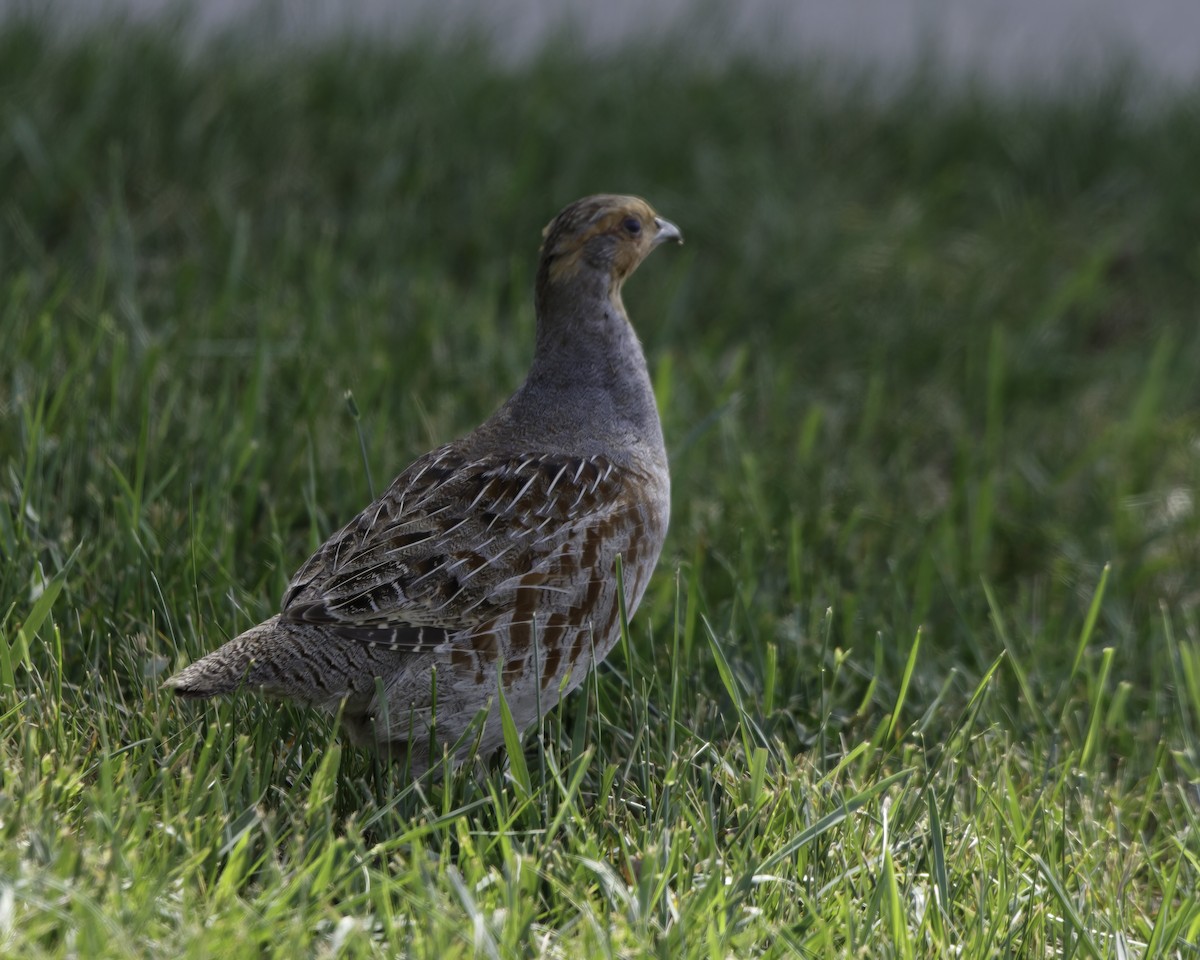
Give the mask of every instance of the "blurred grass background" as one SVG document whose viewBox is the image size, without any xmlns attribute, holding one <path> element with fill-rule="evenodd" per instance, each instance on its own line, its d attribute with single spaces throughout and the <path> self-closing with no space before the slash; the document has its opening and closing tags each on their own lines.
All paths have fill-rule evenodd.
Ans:
<svg viewBox="0 0 1200 960">
<path fill-rule="evenodd" d="M 233 34 L 191 51 L 154 28 L 100 26 L 68 40 L 15 20 L 0 29 L 0 953 L 15 956 L 428 956 L 627 955 L 1190 956 L 1200 943 L 1200 636 L 1198 630 L 1200 403 L 1200 98 L 1145 99 L 1125 77 L 1070 100 L 1000 98 L 918 77 L 884 97 L 798 69 L 739 60 L 704 65 L 670 42 L 585 59 L 560 46 L 519 67 L 495 65 L 482 46 L 331 41 L 270 54 Z M 532 350 L 532 279 L 540 228 L 566 202 L 596 190 L 639 193 L 684 229 L 687 245 L 651 258 L 625 294 L 655 375 L 674 478 L 673 527 L 659 572 L 623 647 L 528 743 L 527 758 L 413 788 L 348 748 L 318 715 L 244 700 L 199 708 L 158 693 L 166 673 L 271 613 L 294 567 L 369 498 L 346 392 L 354 394 L 377 486 L 426 449 L 471 428 L 519 383 Z"/>
</svg>

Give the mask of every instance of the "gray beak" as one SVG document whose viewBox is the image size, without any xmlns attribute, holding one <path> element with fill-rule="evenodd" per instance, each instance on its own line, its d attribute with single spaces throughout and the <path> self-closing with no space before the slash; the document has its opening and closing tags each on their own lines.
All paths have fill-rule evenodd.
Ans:
<svg viewBox="0 0 1200 960">
<path fill-rule="evenodd" d="M 667 241 L 673 241 L 683 244 L 683 237 L 681 232 L 675 224 L 661 217 L 655 217 L 655 221 L 658 231 L 654 239 L 654 245 L 658 245 Z"/>
</svg>

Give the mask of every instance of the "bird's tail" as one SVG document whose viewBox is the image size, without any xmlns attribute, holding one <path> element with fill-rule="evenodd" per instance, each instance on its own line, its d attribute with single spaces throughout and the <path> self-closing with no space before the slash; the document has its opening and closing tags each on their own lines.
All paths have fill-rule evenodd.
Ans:
<svg viewBox="0 0 1200 960">
<path fill-rule="evenodd" d="M 271 686 L 275 670 L 269 665 L 278 659 L 278 647 L 289 640 L 277 615 L 234 638 L 212 653 L 191 664 L 165 681 L 164 686 L 180 697 L 202 699 L 234 692 L 244 687 Z"/>
</svg>

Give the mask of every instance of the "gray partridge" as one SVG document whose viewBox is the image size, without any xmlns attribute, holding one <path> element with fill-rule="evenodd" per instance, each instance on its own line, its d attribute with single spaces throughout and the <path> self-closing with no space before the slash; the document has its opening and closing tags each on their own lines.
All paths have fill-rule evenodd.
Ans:
<svg viewBox="0 0 1200 960">
<path fill-rule="evenodd" d="M 318 549 L 290 581 L 277 614 L 172 676 L 165 684 L 182 697 L 206 698 L 246 688 L 337 712 L 351 742 L 406 761 L 418 774 L 450 747 L 454 762 L 496 750 L 504 741 L 497 692 L 501 686 L 516 725 L 522 731 L 578 684 L 611 650 L 620 633 L 616 564 L 621 557 L 626 611 L 635 612 L 663 547 L 669 516 L 669 474 L 661 427 L 643 352 L 622 303 L 622 285 L 649 252 L 666 240 L 683 241 L 679 230 L 638 197 L 597 194 L 569 205 L 545 228 L 536 281 L 536 346 L 527 380 L 487 421 L 469 434 L 423 456 L 400 474 L 380 497 Z"/>
</svg>

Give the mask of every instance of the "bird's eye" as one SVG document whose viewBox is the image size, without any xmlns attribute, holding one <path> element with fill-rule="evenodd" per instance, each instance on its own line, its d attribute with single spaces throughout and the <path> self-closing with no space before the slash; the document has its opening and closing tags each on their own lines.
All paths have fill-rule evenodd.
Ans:
<svg viewBox="0 0 1200 960">
<path fill-rule="evenodd" d="M 640 234 L 642 226 L 639 220 L 634 217 L 628 217 L 623 222 L 624 229 L 632 236 L 636 236 Z"/>
</svg>

